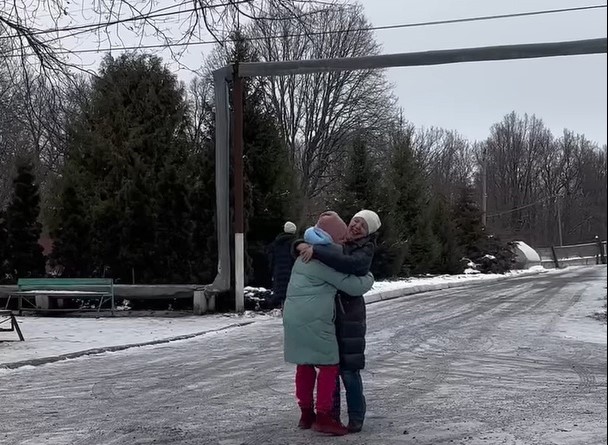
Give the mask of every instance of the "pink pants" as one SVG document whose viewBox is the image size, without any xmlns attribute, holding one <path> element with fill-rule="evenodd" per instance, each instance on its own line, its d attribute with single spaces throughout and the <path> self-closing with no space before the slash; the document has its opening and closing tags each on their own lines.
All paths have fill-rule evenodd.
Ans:
<svg viewBox="0 0 608 445">
<path fill-rule="evenodd" d="M 317 412 L 329 414 L 333 407 L 333 400 L 339 369 L 339 365 L 321 365 L 317 366 L 309 365 L 297 365 L 295 378 L 296 388 L 296 397 L 299 407 L 305 409 L 310 409 L 314 408 L 314 396 L 315 380 L 317 388 L 316 408 Z M 318 376 L 315 368 L 319 369 Z"/>
</svg>

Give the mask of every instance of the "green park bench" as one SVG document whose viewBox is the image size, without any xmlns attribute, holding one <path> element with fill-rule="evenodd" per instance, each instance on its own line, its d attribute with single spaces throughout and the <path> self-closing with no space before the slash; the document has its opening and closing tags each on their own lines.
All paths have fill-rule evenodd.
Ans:
<svg viewBox="0 0 608 445">
<path fill-rule="evenodd" d="M 104 303 L 109 302 L 112 315 L 115 309 L 114 292 L 114 286 L 112 278 L 19 278 L 17 284 L 17 291 L 10 294 L 9 299 L 13 296 L 18 297 L 18 309 L 20 314 L 24 311 L 73 311 L 76 309 L 39 308 L 35 302 L 35 296 L 44 296 L 50 299 L 64 299 L 99 300 L 96 311 L 100 311 Z M 34 304 L 33 302 L 27 297 L 34 297 Z"/>
</svg>

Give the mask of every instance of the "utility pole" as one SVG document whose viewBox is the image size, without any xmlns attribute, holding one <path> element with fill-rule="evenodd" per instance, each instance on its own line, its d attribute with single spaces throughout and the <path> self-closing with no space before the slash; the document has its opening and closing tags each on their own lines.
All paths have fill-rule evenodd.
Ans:
<svg viewBox="0 0 608 445">
<path fill-rule="evenodd" d="M 487 221 L 487 155 L 486 157 L 487 152 L 487 148 L 485 146 L 482 153 L 483 158 L 482 161 L 482 176 L 482 203 L 481 208 L 482 206 L 482 212 L 481 219 L 482 227 L 485 229 Z"/>
<path fill-rule="evenodd" d="M 559 194 L 556 198 L 557 218 L 558 228 L 559 246 L 563 246 L 562 222 L 561 214 L 561 210 L 559 198 Z"/>
<path fill-rule="evenodd" d="M 243 81 L 238 72 L 238 63 L 235 63 L 233 77 L 233 151 L 234 173 L 234 231 L 235 255 L 234 259 L 235 281 L 235 312 L 244 312 L 244 276 L 245 272 L 244 267 L 244 187 L 243 150 Z"/>
</svg>

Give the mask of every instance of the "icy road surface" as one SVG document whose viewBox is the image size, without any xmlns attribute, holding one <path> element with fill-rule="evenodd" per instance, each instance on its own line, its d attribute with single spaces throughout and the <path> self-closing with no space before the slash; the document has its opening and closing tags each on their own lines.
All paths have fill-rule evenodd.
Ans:
<svg viewBox="0 0 608 445">
<path fill-rule="evenodd" d="M 390 445 L 407 444 L 573 444 L 606 444 L 607 363 L 606 323 L 589 317 L 603 308 L 606 300 L 606 265 L 573 269 L 563 273 L 518 278 L 420 294 L 368 305 L 368 366 L 363 373 L 369 412 L 362 433 L 336 438 L 297 429 L 298 412 L 293 396 L 293 366 L 283 363 L 281 319 L 263 319 L 252 324 L 171 343 L 102 354 L 33 367 L 0 370 L 0 443 L 9 445 L 28 444 L 136 445 L 141 444 L 243 445 L 366 444 Z"/>
</svg>

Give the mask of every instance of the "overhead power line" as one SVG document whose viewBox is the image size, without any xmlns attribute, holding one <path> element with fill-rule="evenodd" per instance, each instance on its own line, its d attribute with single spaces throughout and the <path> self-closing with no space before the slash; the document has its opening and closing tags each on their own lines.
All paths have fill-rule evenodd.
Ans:
<svg viewBox="0 0 608 445">
<path fill-rule="evenodd" d="M 512 18 L 560 13 L 607 8 L 607 4 L 596 5 L 515 13 L 454 19 L 401 24 L 374 26 L 337 30 L 316 31 L 309 32 L 244 38 L 249 41 L 272 39 L 279 39 L 320 35 L 330 35 L 364 31 L 382 31 L 386 30 L 441 25 Z M 56 54 L 77 54 L 105 52 L 115 50 L 131 50 L 162 49 L 176 47 L 192 46 L 216 44 L 216 40 L 200 40 L 202 41 L 177 42 L 165 44 L 138 45 L 126 46 L 127 45 L 73 50 L 59 50 L 53 52 Z M 122 23 L 137 20 L 146 20 L 151 17 L 142 16 L 138 18 L 130 17 L 113 21 L 101 24 L 79 26 L 40 31 L 39 33 L 63 32 L 69 30 L 78 31 L 78 34 L 92 31 Z M 175 11 L 170 13 L 160 14 L 161 16 L 182 14 L 187 11 Z M 74 34 L 51 39 L 48 42 L 73 36 Z M 232 43 L 233 39 L 228 38 L 223 41 Z M 20 53 L 11 57 L 21 57 Z M 244 4 L 249 0 L 243 0 Z"/>
<path fill-rule="evenodd" d="M 508 210 L 489 215 L 487 217 L 489 218 L 506 215 L 526 208 L 532 207 L 536 205 L 559 196 L 559 194 L 555 194 L 553 195 L 547 196 L 536 201 L 525 205 Z"/>
<path fill-rule="evenodd" d="M 451 24 L 469 22 L 510 18 L 550 14 L 598 9 L 608 7 L 604 4 L 602 5 L 594 5 L 546 10 L 475 17 L 432 21 L 413 23 L 364 27 L 356 29 L 360 31 L 371 30 L 385 30 L 437 25 Z M 204 6 L 161 14 L 158 13 L 184 5 L 189 2 L 185 1 L 179 4 L 163 8 L 144 14 L 137 16 L 133 16 L 104 23 L 99 23 L 92 25 L 83 25 L 60 28 L 55 28 L 34 32 L 35 35 L 59 32 L 63 32 L 91 28 L 95 29 L 100 26 L 111 26 L 122 23 L 153 18 L 176 15 L 192 12 L 198 10 L 211 9 L 228 6 L 240 3 L 249 3 L 251 0 L 241 0 L 208 6 Z M 338 33 L 344 31 L 324 31 L 320 33 Z"/>
<path fill-rule="evenodd" d="M 66 36 L 54 38 L 51 41 L 67 37 L 86 32 L 90 32 L 116 25 L 126 23 L 137 21 L 141 21 L 195 12 L 199 10 L 211 9 L 230 6 L 243 3 L 249 3 L 250 0 L 242 0 L 216 4 L 209 6 L 204 5 L 199 7 L 186 9 L 177 11 L 164 12 L 185 5 L 190 2 L 186 0 L 181 3 L 162 8 L 137 15 L 117 19 L 104 22 L 98 22 L 93 24 L 69 26 L 65 27 L 58 27 L 34 31 L 28 34 L 34 36 L 74 31 L 79 31 L 81 32 Z M 0 40 L 14 38 L 11 36 L 1 36 Z"/>
</svg>

